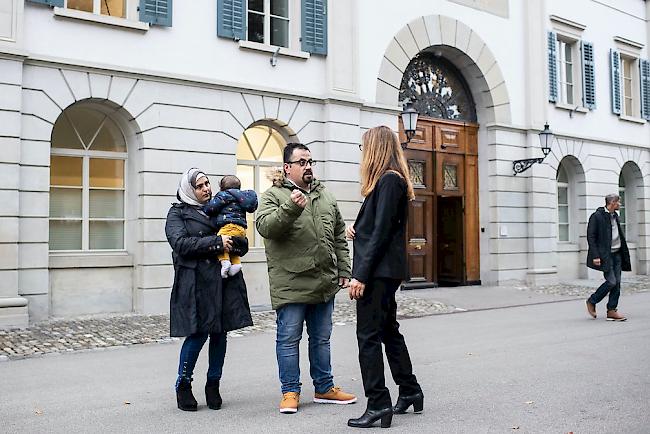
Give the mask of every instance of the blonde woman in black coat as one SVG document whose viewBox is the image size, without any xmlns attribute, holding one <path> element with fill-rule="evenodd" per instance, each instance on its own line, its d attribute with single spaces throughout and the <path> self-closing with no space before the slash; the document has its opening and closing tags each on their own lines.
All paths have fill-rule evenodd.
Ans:
<svg viewBox="0 0 650 434">
<path fill-rule="evenodd" d="M 176 385 L 177 407 L 185 411 L 196 411 L 198 406 L 191 387 L 193 371 L 202 347 L 209 338 L 207 381 L 205 387 L 206 402 L 210 409 L 220 409 L 222 402 L 219 387 L 226 350 L 226 332 L 252 325 L 251 317 L 243 274 L 239 273 L 227 279 L 221 279 L 221 267 L 217 255 L 225 251 L 242 257 L 249 250 L 246 238 L 223 236 L 216 235 L 218 230 L 202 210 L 202 206 L 211 199 L 211 189 L 209 179 L 200 169 L 192 168 L 183 173 L 177 192 L 178 203 L 173 204 L 168 212 L 165 229 L 166 236 L 171 247 L 174 270 L 174 279 L 170 302 L 170 335 L 177 337 L 185 337 L 181 350 Z"/>
<path fill-rule="evenodd" d="M 347 237 L 354 240 L 354 255 L 352 277 L 349 287 L 350 299 L 357 299 L 357 335 L 360 365 L 365 394 L 368 399 L 367 409 L 360 418 L 348 420 L 348 425 L 352 427 L 369 427 L 379 419 L 383 428 L 390 427 L 393 414 L 405 413 L 412 404 L 415 413 L 423 410 L 423 392 L 412 371 L 410 356 L 396 318 L 395 292 L 407 275 L 406 248 L 406 232 L 408 201 L 415 197 L 403 151 L 395 133 L 385 125 L 369 129 L 362 137 L 361 192 L 365 199 L 354 224 L 347 229 Z M 399 387 L 399 398 L 393 408 L 389 391 L 385 386 L 382 342 L 385 349 L 388 362 L 394 380 Z"/>
</svg>

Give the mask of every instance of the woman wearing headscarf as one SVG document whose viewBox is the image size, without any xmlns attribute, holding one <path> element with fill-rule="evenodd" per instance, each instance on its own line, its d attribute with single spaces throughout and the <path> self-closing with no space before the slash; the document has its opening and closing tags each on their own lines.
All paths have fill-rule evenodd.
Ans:
<svg viewBox="0 0 650 434">
<path fill-rule="evenodd" d="M 406 250 L 406 233 L 408 201 L 414 199 L 414 192 L 405 158 L 396 134 L 387 126 L 378 126 L 366 131 L 362 138 L 361 183 L 361 193 L 365 198 L 355 222 L 346 232 L 348 238 L 353 239 L 354 253 L 352 279 L 349 285 L 350 299 L 356 299 L 357 333 L 360 366 L 365 394 L 368 400 L 366 412 L 360 418 L 348 420 L 348 425 L 352 427 L 369 427 L 379 419 L 383 428 L 390 427 L 393 414 L 405 413 L 411 405 L 416 413 L 423 410 L 423 392 L 413 373 L 410 357 L 396 317 L 395 292 L 407 275 Z M 385 385 L 382 343 L 384 347 L 392 376 L 399 387 L 399 396 L 393 408 L 388 388 Z"/>
<path fill-rule="evenodd" d="M 165 231 L 167 239 L 172 249 L 172 256 L 175 273 L 170 302 L 170 336 L 185 337 L 181 350 L 176 385 L 177 404 L 179 409 L 187 411 L 197 411 L 197 402 L 193 395 L 191 386 L 193 371 L 203 344 L 209 339 L 207 382 L 205 386 L 206 403 L 210 409 L 219 409 L 222 404 L 219 388 L 226 351 L 226 332 L 252 325 L 245 284 L 242 272 L 222 281 L 218 254 L 225 251 L 242 257 L 248 250 L 248 241 L 244 238 L 216 235 L 218 228 L 212 225 L 209 218 L 202 210 L 202 206 L 210 200 L 212 195 L 209 179 L 201 169 L 191 168 L 183 173 L 177 192 L 178 203 L 172 204 L 167 216 Z"/>
</svg>

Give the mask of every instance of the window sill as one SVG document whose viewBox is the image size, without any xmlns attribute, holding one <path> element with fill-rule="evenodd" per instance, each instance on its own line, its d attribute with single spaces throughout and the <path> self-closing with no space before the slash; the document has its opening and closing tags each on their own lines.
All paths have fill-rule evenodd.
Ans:
<svg viewBox="0 0 650 434">
<path fill-rule="evenodd" d="M 278 55 L 288 57 L 297 58 L 305 60 L 309 59 L 311 55 L 307 52 L 291 50 L 287 48 L 268 45 L 255 42 L 240 40 L 239 45 L 240 49 L 246 49 L 264 52 L 272 54 L 276 53 L 278 50 Z"/>
<path fill-rule="evenodd" d="M 639 124 L 645 124 L 647 121 L 645 119 L 637 117 L 624 115 L 620 115 L 619 117 L 621 120 Z"/>
<path fill-rule="evenodd" d="M 569 111 L 571 112 L 575 112 L 585 114 L 589 112 L 589 109 L 586 108 L 581 106 L 574 106 L 567 104 L 559 102 L 555 103 L 556 108 Z"/>
<path fill-rule="evenodd" d="M 88 12 L 64 8 L 56 7 L 54 9 L 54 15 L 56 16 L 103 24 L 119 27 L 144 31 L 149 30 L 149 24 L 144 22 L 128 20 L 128 19 L 96 14 Z"/>
<path fill-rule="evenodd" d="M 49 269 L 82 268 L 103 268 L 126 267 L 131 267 L 134 265 L 133 256 L 125 252 L 114 251 L 110 252 L 49 252 Z"/>
</svg>

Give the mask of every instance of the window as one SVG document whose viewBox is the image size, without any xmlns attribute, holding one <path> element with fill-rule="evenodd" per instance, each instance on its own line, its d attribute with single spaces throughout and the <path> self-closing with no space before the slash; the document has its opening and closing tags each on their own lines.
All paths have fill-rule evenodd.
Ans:
<svg viewBox="0 0 650 434">
<path fill-rule="evenodd" d="M 247 36 L 249 41 L 261 43 L 281 47 L 289 47 L 289 0 L 248 0 L 247 27 Z"/>
<path fill-rule="evenodd" d="M 104 15 L 122 18 L 126 18 L 127 4 L 127 0 L 66 0 L 65 8 L 71 9 Z"/>
<path fill-rule="evenodd" d="M 50 172 L 49 247 L 50 251 L 73 250 L 124 250 L 126 141 L 122 132 L 115 122 L 99 107 L 93 104 L 79 103 L 65 110 L 56 121 L 52 134 Z"/>
<path fill-rule="evenodd" d="M 562 164 L 558 167 L 557 178 L 557 192 L 558 214 L 558 239 L 562 242 L 568 242 L 570 239 L 569 207 L 570 203 L 569 198 L 569 180 L 565 169 Z"/>
<path fill-rule="evenodd" d="M 620 198 L 619 219 L 622 232 L 626 237 L 626 220 L 625 197 L 625 178 L 622 172 L 619 177 L 619 194 Z"/>
<path fill-rule="evenodd" d="M 238 42 L 241 48 L 260 50 L 266 52 L 276 52 L 280 55 L 308 59 L 310 54 L 327 55 L 327 25 L 328 19 L 327 8 L 328 0 L 217 0 L 217 36 Z"/>
<path fill-rule="evenodd" d="M 570 30 L 548 32 L 548 67 L 549 89 L 549 101 L 555 103 L 558 107 L 584 113 L 585 109 L 594 110 L 596 106 L 595 77 L 594 50 L 593 44 L 581 39 L 581 34 L 585 27 L 573 22 Z M 566 20 L 555 17 L 556 21 L 566 24 Z"/>
<path fill-rule="evenodd" d="M 576 76 L 575 71 L 576 60 L 577 44 L 573 41 L 563 40 L 559 38 L 557 40 L 557 53 L 559 76 L 559 94 L 560 102 L 570 105 L 573 105 L 575 100 L 575 83 L 574 81 Z"/>
<path fill-rule="evenodd" d="M 260 195 L 273 184 L 268 178 L 268 174 L 274 167 L 281 166 L 283 161 L 283 150 L 287 140 L 280 131 L 265 123 L 261 123 L 252 126 L 245 130 L 239 140 L 237 148 L 237 176 L 241 179 L 242 189 L 252 189 Z M 247 236 L 252 245 L 262 247 L 263 243 L 261 236 L 255 231 L 255 215 L 247 214 Z"/>
<path fill-rule="evenodd" d="M 639 117 L 639 101 L 638 66 L 638 59 L 621 55 L 621 81 L 622 85 L 623 111 L 624 115 L 632 117 Z"/>
</svg>

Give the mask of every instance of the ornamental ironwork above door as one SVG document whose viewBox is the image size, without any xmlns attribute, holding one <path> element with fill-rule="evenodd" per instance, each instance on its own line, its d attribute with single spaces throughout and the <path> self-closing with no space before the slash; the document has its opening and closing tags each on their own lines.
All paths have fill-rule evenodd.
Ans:
<svg viewBox="0 0 650 434">
<path fill-rule="evenodd" d="M 429 52 L 421 52 L 413 58 L 407 67 L 402 80 L 399 96 L 400 104 L 404 104 L 410 102 L 418 113 L 425 116 L 442 119 L 476 122 L 476 114 L 475 105 L 468 87 L 458 69 L 448 61 Z"/>
</svg>

